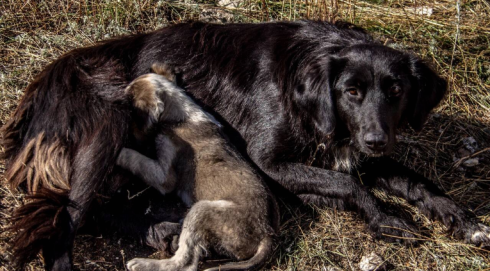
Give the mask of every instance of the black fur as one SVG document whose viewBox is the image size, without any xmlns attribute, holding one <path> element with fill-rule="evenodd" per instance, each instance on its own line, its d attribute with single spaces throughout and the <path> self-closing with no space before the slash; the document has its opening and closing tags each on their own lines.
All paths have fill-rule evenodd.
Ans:
<svg viewBox="0 0 490 271">
<path fill-rule="evenodd" d="M 125 138 L 130 112 L 122 91 L 131 80 L 149 71 L 152 63 L 161 62 L 178 71 L 177 82 L 205 108 L 225 124 L 225 131 L 233 142 L 265 174 L 306 202 L 358 210 L 373 231 L 380 237 L 386 234 L 409 237 L 414 229 L 409 222 L 386 214 L 366 186 L 348 171 L 354 167 L 367 172 L 368 183 L 403 197 L 444 222 L 468 242 L 489 244 L 488 234 L 474 240 L 472 232 L 483 229 L 476 223 L 470 221 L 465 212 L 426 179 L 400 166 L 381 167 L 394 162 L 372 157 L 389 154 L 395 141 L 396 129 L 406 123 L 419 130 L 432 108 L 438 104 L 446 90 L 446 83 L 422 61 L 412 55 L 382 46 L 363 31 L 349 25 L 335 25 L 323 22 L 301 21 L 273 23 L 217 25 L 198 23 L 176 25 L 143 35 L 128 37 L 73 51 L 48 66 L 28 88 L 11 121 L 4 129 L 4 144 L 7 161 L 7 175 L 27 144 L 43 131 L 52 139 L 62 140 L 70 156 L 69 192 L 67 197 L 78 208 L 69 210 L 67 236 L 58 247 L 60 241 L 48 239 L 42 244 L 48 269 L 69 270 L 73 235 L 97 188 L 108 183 L 116 155 L 123 145 L 132 143 Z M 40 235 L 16 244 L 17 259 L 22 263 L 31 258 L 34 250 L 23 249 Z M 11 179 L 13 185 L 24 181 Z M 35 221 L 41 228 L 43 221 Z M 361 161 L 358 156 L 368 157 Z"/>
</svg>

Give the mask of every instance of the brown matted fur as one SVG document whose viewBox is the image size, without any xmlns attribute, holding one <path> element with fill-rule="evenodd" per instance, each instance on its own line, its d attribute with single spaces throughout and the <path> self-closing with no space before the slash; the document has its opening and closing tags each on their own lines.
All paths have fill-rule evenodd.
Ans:
<svg viewBox="0 0 490 271">
<path fill-rule="evenodd" d="M 42 249 L 46 270 L 67 270 L 71 268 L 73 239 L 79 225 L 97 191 L 107 184 L 106 180 L 112 173 L 116 157 L 121 147 L 125 144 L 130 112 L 124 90 L 131 75 L 122 59 L 136 53 L 131 53 L 141 45 L 141 35 L 126 39 L 101 43 L 96 46 L 74 50 L 64 55 L 46 67 L 27 88 L 17 108 L 9 120 L 1 129 L 1 144 L 3 148 L 0 158 L 5 160 L 7 181 L 11 188 L 19 187 L 27 192 L 26 203 L 15 210 L 12 219 L 14 226 L 10 229 L 18 233 L 12 244 L 13 260 L 20 269 Z"/>
<path fill-rule="evenodd" d="M 10 182 L 11 189 L 14 189 L 25 182 L 29 194 L 35 193 L 39 188 L 43 188 L 58 192 L 62 192 L 70 189 L 68 176 L 69 170 L 69 160 L 65 148 L 57 138 L 50 143 L 46 143 L 45 133 L 41 132 L 37 137 L 31 140 L 7 169 L 5 176 Z"/>
</svg>

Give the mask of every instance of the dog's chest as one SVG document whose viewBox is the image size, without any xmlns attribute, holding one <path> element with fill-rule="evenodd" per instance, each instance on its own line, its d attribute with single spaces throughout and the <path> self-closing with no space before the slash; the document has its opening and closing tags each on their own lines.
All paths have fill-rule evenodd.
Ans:
<svg viewBox="0 0 490 271">
<path fill-rule="evenodd" d="M 349 173 L 357 166 L 359 162 L 360 156 L 359 152 L 353 147 L 347 144 L 343 145 L 335 145 L 327 147 L 323 144 L 319 144 L 307 164 L 341 172 Z"/>
</svg>

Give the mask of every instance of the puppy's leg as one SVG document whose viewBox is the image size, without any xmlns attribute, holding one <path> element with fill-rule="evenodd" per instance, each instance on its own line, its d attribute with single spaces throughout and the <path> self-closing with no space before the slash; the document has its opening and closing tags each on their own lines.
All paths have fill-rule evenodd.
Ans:
<svg viewBox="0 0 490 271">
<path fill-rule="evenodd" d="M 186 271 L 197 270 L 199 259 L 212 246 L 217 249 L 244 261 L 231 263 L 205 270 L 255 270 L 263 265 L 272 250 L 272 239 L 273 229 L 269 226 L 265 217 L 260 216 L 256 217 L 252 215 L 251 211 L 230 201 L 224 200 L 217 200 L 213 201 L 200 201 L 193 206 L 184 220 L 183 229 L 179 241 L 179 246 L 173 258 L 167 260 L 133 259 L 126 265 L 130 271 L 143 270 L 182 270 Z"/>
<path fill-rule="evenodd" d="M 209 246 L 207 239 L 210 237 L 205 235 L 208 228 L 203 222 L 207 220 L 213 220 L 214 213 L 216 208 L 220 208 L 219 202 L 226 202 L 224 201 L 217 201 L 213 202 L 207 201 L 201 201 L 194 205 L 189 212 L 184 221 L 182 231 L 179 240 L 178 248 L 175 254 L 172 258 L 164 260 L 157 260 L 141 258 L 137 258 L 132 260 L 127 263 L 127 268 L 132 271 L 154 271 L 158 270 L 175 271 L 179 270 L 186 271 L 197 270 L 199 259 L 201 256 Z"/>
<path fill-rule="evenodd" d="M 106 212 L 96 219 L 98 225 L 104 225 L 104 229 L 112 232 L 116 231 L 122 235 L 136 237 L 140 242 L 165 253 L 170 256 L 175 249 L 173 247 L 173 239 L 180 234 L 181 228 L 181 223 L 163 221 L 161 222 L 155 221 L 155 218 L 142 212 L 136 213 L 131 211 L 127 212 L 126 206 L 121 206 L 126 212 L 122 213 Z"/>
<path fill-rule="evenodd" d="M 178 236 L 181 232 L 182 227 L 180 223 L 168 222 L 164 221 L 156 224 L 151 225 L 146 234 L 144 241 L 146 244 L 156 249 L 163 251 L 171 252 L 174 250 L 173 237 Z"/>
<path fill-rule="evenodd" d="M 158 135 L 156 139 L 157 159 L 156 161 L 134 150 L 127 148 L 123 148 L 120 153 L 117 160 L 117 165 L 129 171 L 141 179 L 149 185 L 155 188 L 163 194 L 166 194 L 174 190 L 176 179 L 172 167 L 172 162 L 176 154 L 176 150 L 169 138 L 163 135 Z"/>
<path fill-rule="evenodd" d="M 417 207 L 426 215 L 430 218 L 434 218 L 443 222 L 457 237 L 474 244 L 488 246 L 490 245 L 490 227 L 477 223 L 474 215 L 460 207 L 433 183 L 424 177 L 418 174 L 389 158 L 382 158 L 364 162 L 360 169 L 360 174 L 365 173 L 362 178 L 367 183 L 397 196 L 404 198 L 411 204 Z"/>
<path fill-rule="evenodd" d="M 377 200 L 360 181 L 350 175 L 334 171 L 293 163 L 280 163 L 261 168 L 272 178 L 279 181 L 283 186 L 297 195 L 302 195 L 301 198 L 306 203 L 312 202 L 317 204 L 343 208 L 357 210 L 369 225 L 370 229 L 376 233 L 376 236 L 384 238 L 391 241 L 400 241 L 406 243 L 415 243 L 415 235 L 411 233 L 417 232 L 416 228 L 409 222 L 400 218 L 390 216 L 383 211 Z"/>
</svg>

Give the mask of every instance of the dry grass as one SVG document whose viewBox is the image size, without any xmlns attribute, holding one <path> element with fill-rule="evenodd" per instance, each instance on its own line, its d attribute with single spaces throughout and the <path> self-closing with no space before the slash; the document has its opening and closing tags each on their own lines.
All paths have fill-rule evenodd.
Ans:
<svg viewBox="0 0 490 271">
<path fill-rule="evenodd" d="M 352 0 L 287 0 L 280 1 L 258 0 L 245 0 L 236 5 L 221 6 L 225 1 L 206 0 L 175 2 L 140 0 L 108 1 L 40 0 L 34 1 L 3 0 L 0 4 L 0 120 L 3 124 L 14 109 L 25 87 L 45 65 L 70 49 L 86 45 L 108 37 L 152 30 L 170 23 L 195 19 L 225 22 L 254 22 L 272 20 L 290 20 L 304 18 L 336 20 L 341 19 L 363 26 L 379 38 L 394 47 L 411 50 L 433 62 L 438 71 L 449 80 L 451 91 L 423 131 L 417 135 L 409 131 L 402 135 L 394 158 L 432 179 L 457 201 L 469 207 L 488 225 L 490 221 L 490 72 L 490 4 L 487 0 L 464 1 Z M 400 199 L 392 198 L 375 191 L 386 203 L 401 210 L 401 214 L 414 219 L 420 228 L 422 243 L 416 247 L 408 247 L 376 241 L 368 234 L 363 223 L 355 214 L 313 207 L 298 208 L 284 205 L 284 219 L 277 249 L 267 268 L 271 270 L 332 270 L 336 267 L 343 270 L 359 270 L 358 264 L 362 256 L 374 251 L 385 259 L 390 269 L 403 270 L 490 270 L 490 252 L 470 245 L 463 244 L 445 234 L 443 226 L 428 220 Z M 83 270 L 123 270 L 124 262 L 135 255 L 144 256 L 152 253 L 126 239 L 117 240 L 82 235 L 77 238 L 75 253 L 76 268 Z M 11 270 L 9 245 L 12 235 L 6 231 L 11 210 L 22 202 L 23 195 L 10 192 L 4 182 L 0 188 L 0 270 Z M 38 260 L 29 265 L 29 270 L 40 270 L 42 261 Z M 478 165 L 471 167 L 464 165 L 478 158 Z M 430 9 L 433 13 L 429 16 L 420 13 Z M 475 139 L 475 144 L 468 144 L 469 138 Z"/>
</svg>

